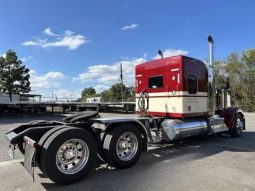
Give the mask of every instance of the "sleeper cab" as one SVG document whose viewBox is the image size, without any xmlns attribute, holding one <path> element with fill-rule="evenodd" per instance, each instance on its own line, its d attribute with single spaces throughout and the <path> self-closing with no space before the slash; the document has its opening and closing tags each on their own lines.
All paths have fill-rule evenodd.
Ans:
<svg viewBox="0 0 255 191">
<path fill-rule="evenodd" d="M 138 104 L 139 97 L 142 91 L 146 91 L 149 95 L 148 104 L 148 114 L 153 116 L 168 117 L 179 118 L 204 116 L 208 114 L 208 75 L 206 65 L 202 61 L 184 56 L 175 56 L 151 61 L 137 65 L 135 73 L 136 77 L 136 104 Z M 136 109 L 139 114 L 140 111 L 139 106 Z"/>
</svg>

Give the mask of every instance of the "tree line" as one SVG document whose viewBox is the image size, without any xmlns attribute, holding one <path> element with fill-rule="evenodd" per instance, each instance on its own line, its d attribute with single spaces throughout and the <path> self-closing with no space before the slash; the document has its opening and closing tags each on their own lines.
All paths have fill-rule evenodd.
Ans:
<svg viewBox="0 0 255 191">
<path fill-rule="evenodd" d="M 81 99 L 80 97 L 79 101 L 86 102 L 87 100 L 87 98 L 96 97 L 101 97 L 101 101 L 104 102 L 121 102 L 122 100 L 122 93 L 123 91 L 123 101 L 128 102 L 135 101 L 135 91 L 133 86 L 129 87 L 128 87 L 123 84 L 121 88 L 121 83 L 114 83 L 109 89 L 105 90 L 100 93 L 96 93 L 96 89 L 92 87 L 86 88 L 85 87 L 81 94 Z M 122 88 L 122 91 L 121 90 Z"/>
<path fill-rule="evenodd" d="M 216 88 L 220 88 L 224 87 L 224 83 L 225 85 L 228 80 L 230 93 L 232 100 L 232 104 L 239 107 L 245 111 L 255 111 L 255 49 L 249 49 L 240 54 L 236 53 L 231 53 L 225 60 L 215 61 L 215 78 Z"/>
</svg>

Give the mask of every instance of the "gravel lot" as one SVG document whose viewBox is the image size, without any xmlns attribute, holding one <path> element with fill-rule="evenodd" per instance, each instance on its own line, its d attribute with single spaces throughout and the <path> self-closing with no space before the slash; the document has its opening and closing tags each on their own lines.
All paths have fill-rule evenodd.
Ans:
<svg viewBox="0 0 255 191">
<path fill-rule="evenodd" d="M 137 164 L 131 168 L 123 170 L 116 170 L 110 169 L 104 164 L 98 164 L 96 169 L 91 172 L 81 181 L 75 184 L 64 186 L 57 185 L 53 183 L 36 168 L 35 179 L 35 184 L 20 163 L 23 161 L 21 154 L 17 151 L 15 156 L 15 160 L 10 160 L 8 156 L 8 143 L 3 136 L 9 129 L 14 128 L 18 125 L 34 120 L 42 119 L 51 120 L 61 119 L 65 115 L 52 115 L 22 116 L 0 116 L 0 188 L 6 191 L 11 190 L 109 190 L 181 190 L 214 190 L 255 190 L 255 113 L 245 113 L 247 129 L 241 138 L 232 139 L 228 136 L 224 135 L 220 136 L 202 136 L 194 138 L 189 138 L 175 144 L 150 146 L 148 153 L 143 153 Z M 102 114 L 102 116 L 114 115 L 118 116 L 122 114 Z"/>
</svg>

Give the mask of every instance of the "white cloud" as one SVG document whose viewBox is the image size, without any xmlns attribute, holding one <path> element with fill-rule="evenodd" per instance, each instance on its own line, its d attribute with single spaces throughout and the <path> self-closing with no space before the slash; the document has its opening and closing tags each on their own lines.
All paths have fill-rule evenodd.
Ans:
<svg viewBox="0 0 255 191">
<path fill-rule="evenodd" d="M 132 23 L 132 24 L 124 26 L 120 29 L 123 31 L 137 28 L 139 25 L 135 23 Z"/>
<path fill-rule="evenodd" d="M 98 84 L 99 85 L 97 85 L 94 87 L 96 91 L 97 92 L 101 92 L 110 88 L 110 86 Z"/>
<path fill-rule="evenodd" d="M 58 35 L 52 32 L 51 29 L 52 28 L 45 28 L 47 29 L 43 30 L 43 33 L 49 36 L 58 36 Z"/>
<path fill-rule="evenodd" d="M 0 56 L 1 57 L 5 58 L 6 57 L 6 53 L 5 53 L 1 55 Z"/>
<path fill-rule="evenodd" d="M 55 71 L 51 71 L 43 74 L 39 74 L 35 71 L 34 70 L 30 70 L 30 78 L 32 93 L 38 94 L 42 95 L 42 101 L 47 101 L 52 100 L 59 101 L 74 100 L 80 97 L 82 89 L 80 88 L 74 87 L 72 86 L 68 87 L 64 87 L 66 86 L 66 82 L 65 80 L 69 78 L 63 74 L 63 73 Z"/>
<path fill-rule="evenodd" d="M 79 47 L 84 44 L 90 43 L 91 41 L 86 37 L 80 34 L 76 34 L 73 32 L 69 30 L 63 32 L 65 33 L 61 34 L 56 34 L 51 31 L 50 28 L 47 28 L 42 32 L 50 36 L 55 37 L 55 39 L 50 41 L 47 39 L 35 38 L 32 40 L 26 41 L 21 44 L 21 45 L 26 46 L 35 46 L 43 48 L 58 47 L 64 47 L 70 49 L 68 50 L 73 50 L 78 48 Z"/>
<path fill-rule="evenodd" d="M 97 65 L 88 67 L 86 71 L 73 78 L 73 82 L 87 83 L 92 82 L 95 84 L 101 84 L 96 86 L 99 90 L 103 90 L 103 89 L 111 86 L 111 85 L 120 81 L 120 63 L 122 64 L 123 72 L 123 80 L 126 86 L 134 85 L 135 66 L 146 61 L 142 56 L 141 58 L 137 58 L 129 60 L 124 60 L 114 63 L 110 65 Z"/>
<path fill-rule="evenodd" d="M 179 50 L 173 49 L 165 49 L 167 50 L 163 51 L 163 56 L 164 58 L 167 57 L 175 56 L 180 55 L 185 55 L 189 54 L 189 52 L 184 50 L 178 49 Z M 152 58 L 154 59 L 159 59 L 161 58 L 160 55 L 157 55 Z"/>
<path fill-rule="evenodd" d="M 40 43 L 39 42 L 31 41 L 25 41 L 27 42 L 23 42 L 22 45 L 25 46 L 40 46 Z"/>
<path fill-rule="evenodd" d="M 54 95 L 55 100 L 62 101 L 67 100 L 76 99 L 80 97 L 81 97 L 81 91 L 83 90 L 80 90 L 82 89 L 73 91 L 66 89 L 60 89 L 58 90 L 57 90 L 53 92 L 53 97 Z"/>
<path fill-rule="evenodd" d="M 23 63 L 26 62 L 33 60 L 35 58 L 32 56 L 27 56 L 29 57 L 24 57 L 20 59 Z"/>
<path fill-rule="evenodd" d="M 39 75 L 36 71 L 32 70 L 30 70 L 30 79 L 32 90 L 40 88 L 46 88 L 55 87 L 59 87 L 61 83 L 60 82 L 65 79 L 65 75 L 63 73 L 59 72 L 52 71 L 45 74 Z"/>
<path fill-rule="evenodd" d="M 65 77 L 63 73 L 59 72 L 50 71 L 52 72 L 48 72 L 48 73 L 44 75 L 47 79 L 60 80 L 64 79 Z"/>
</svg>

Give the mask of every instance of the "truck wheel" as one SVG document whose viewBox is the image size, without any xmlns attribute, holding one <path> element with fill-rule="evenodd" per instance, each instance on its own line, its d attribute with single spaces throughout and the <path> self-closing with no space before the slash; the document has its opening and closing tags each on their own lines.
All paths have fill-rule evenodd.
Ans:
<svg viewBox="0 0 255 191">
<path fill-rule="evenodd" d="M 64 128 L 57 131 L 50 136 L 43 145 L 40 158 L 41 167 L 46 175 L 53 181 L 57 183 L 66 184 L 78 181 L 85 176 L 92 167 L 96 160 L 96 156 L 97 150 L 95 141 L 91 135 L 85 130 L 77 128 Z"/>
<path fill-rule="evenodd" d="M 41 168 L 40 159 L 41 149 L 44 143 L 46 142 L 47 138 L 55 132 L 61 129 L 66 128 L 71 128 L 67 126 L 57 126 L 59 127 L 55 127 L 51 129 L 44 134 L 43 135 L 40 139 L 38 143 L 38 147 L 36 151 L 35 156 L 36 163 L 40 170 L 43 172 L 43 169 Z"/>
<path fill-rule="evenodd" d="M 107 162 L 112 166 L 114 166 L 120 168 L 127 168 L 135 164 L 139 158 L 141 154 L 142 150 L 142 137 L 140 132 L 134 125 L 130 124 L 125 124 L 117 126 L 116 127 L 106 134 L 106 135 L 103 146 L 104 155 Z"/>
<path fill-rule="evenodd" d="M 239 114 L 237 114 L 236 117 L 235 124 L 234 128 L 231 128 L 230 131 L 231 137 L 235 138 L 236 137 L 240 137 L 242 135 L 242 131 L 244 128 L 244 120 L 243 116 L 242 116 Z"/>
</svg>

